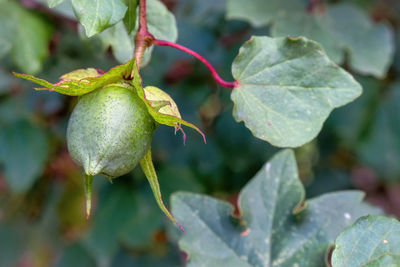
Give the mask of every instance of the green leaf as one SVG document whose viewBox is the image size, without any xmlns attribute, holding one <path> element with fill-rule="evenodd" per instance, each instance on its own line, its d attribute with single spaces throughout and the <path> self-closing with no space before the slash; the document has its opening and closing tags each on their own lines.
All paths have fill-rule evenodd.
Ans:
<svg viewBox="0 0 400 267">
<path fill-rule="evenodd" d="M 47 3 L 50 8 L 53 8 L 58 5 L 62 3 L 64 0 L 47 0 Z"/>
<path fill-rule="evenodd" d="M 15 19 L 11 16 L 13 7 L 15 8 L 17 7 L 10 4 L 0 2 L 0 24 L 2 25 L 0 28 L 0 58 L 6 55 L 11 50 L 13 43 L 14 35 L 16 31 L 17 27 Z"/>
<path fill-rule="evenodd" d="M 327 18 L 330 22 L 330 31 L 336 40 L 339 40 L 342 50 L 349 51 L 349 59 L 350 67 L 361 74 L 366 75 L 372 75 L 378 78 L 384 78 L 392 62 L 394 53 L 394 36 L 393 31 L 389 24 L 385 23 L 379 23 L 375 24 L 364 12 L 357 8 L 348 4 L 333 5 L 328 11 Z"/>
<path fill-rule="evenodd" d="M 51 12 L 55 12 L 54 13 L 62 16 L 75 21 L 76 17 L 73 10 L 71 1 L 70 0 L 64 1 L 66 0 L 35 0 L 35 1 L 44 5 L 46 5 L 46 4 L 52 9 Z"/>
<path fill-rule="evenodd" d="M 0 165 L 3 165 L 5 178 L 11 190 L 17 193 L 23 193 L 30 189 L 33 184 L 42 172 L 49 155 L 49 145 L 46 133 L 40 128 L 26 121 L 19 121 L 9 126 L 3 127 L 0 133 Z"/>
<path fill-rule="evenodd" d="M 72 0 L 73 8 L 76 16 L 80 22 L 85 28 L 87 37 L 90 37 L 96 34 L 101 32 L 117 23 L 124 18 L 127 8 L 123 0 Z"/>
<path fill-rule="evenodd" d="M 181 227 L 181 226 L 171 214 L 165 206 L 163 202 L 156 172 L 153 165 L 151 153 L 151 149 L 149 149 L 149 150 L 141 160 L 140 165 L 149 183 L 152 190 L 157 203 L 159 207 L 165 215 L 183 231 L 185 230 Z"/>
<path fill-rule="evenodd" d="M 305 12 L 306 8 L 304 5 L 300 10 L 300 12 L 291 12 L 288 14 L 278 17 L 271 29 L 271 35 L 275 37 L 282 36 L 290 36 L 295 37 L 300 35 L 318 42 L 322 45 L 328 56 L 331 60 L 338 64 L 342 64 L 345 58 L 343 46 L 329 29 L 330 25 L 330 20 L 327 19 L 325 13 L 316 13 L 310 14 Z"/>
<path fill-rule="evenodd" d="M 398 264 L 400 261 L 400 255 L 395 255 L 385 254 L 380 257 L 370 261 L 364 265 L 362 266 L 369 267 L 396 267 L 400 266 Z"/>
<path fill-rule="evenodd" d="M 177 193 L 172 196 L 172 212 L 185 228 L 186 234 L 181 236 L 179 243 L 180 248 L 188 254 L 187 266 L 324 266 L 324 259 L 326 252 L 340 231 L 352 224 L 359 216 L 379 211 L 361 202 L 363 197 L 361 192 L 354 191 L 340 192 L 328 194 L 304 202 L 304 189 L 299 179 L 294 153 L 290 150 L 285 150 L 273 157 L 240 192 L 238 203 L 240 218 L 233 217 L 233 206 L 224 201 L 205 196 L 189 193 Z"/>
<path fill-rule="evenodd" d="M 138 5 L 139 0 L 125 0 L 126 4 L 128 8 L 127 11 L 123 20 L 127 33 L 129 34 L 135 29 L 136 23 L 136 13 L 137 15 L 136 9 Z"/>
<path fill-rule="evenodd" d="M 147 24 L 149 32 L 156 38 L 162 40 L 166 40 L 171 42 L 175 42 L 177 38 L 177 28 L 174 15 L 165 7 L 163 3 L 158 0 L 146 0 L 147 8 Z M 134 39 L 138 26 L 137 21 L 134 28 L 129 35 L 130 28 L 127 28 L 125 21 L 119 23 L 113 27 L 103 32 L 99 36 L 105 48 L 111 46 L 115 58 L 120 62 L 125 62 L 132 57 L 134 49 Z M 153 48 L 151 48 L 146 50 L 142 64 L 142 66 L 148 62 Z"/>
<path fill-rule="evenodd" d="M 117 66 L 111 69 L 107 72 L 103 74 L 103 72 L 99 70 L 91 68 L 85 69 L 79 69 L 63 75 L 57 83 L 52 84 L 42 79 L 37 78 L 31 75 L 16 73 L 12 73 L 17 77 L 31 81 L 45 87 L 43 88 L 34 88 L 37 90 L 44 90 L 55 91 L 64 95 L 79 96 L 90 92 L 96 89 L 104 87 L 106 85 L 113 83 L 121 82 L 128 78 L 133 69 L 136 65 L 134 59 L 122 65 Z"/>
<path fill-rule="evenodd" d="M 52 31 L 50 25 L 40 17 L 24 9 L 20 8 L 17 13 L 18 28 L 15 34 L 11 55 L 14 61 L 24 72 L 35 74 L 41 70 L 43 61 L 48 54 L 48 44 L 50 40 Z"/>
<path fill-rule="evenodd" d="M 357 220 L 355 224 L 343 231 L 337 238 L 335 244 L 335 248 L 332 255 L 332 267 L 347 266 L 358 266 L 379 267 L 377 266 L 394 267 L 399 266 L 400 260 L 400 223 L 397 219 L 380 216 L 366 216 Z"/>
<path fill-rule="evenodd" d="M 290 0 L 247 0 L 245 4 L 242 0 L 227 0 L 227 13 L 226 15 L 228 19 L 238 19 L 247 21 L 256 27 L 264 26 L 270 23 L 278 16 L 298 10 L 303 10 L 305 6 L 302 1 Z"/>
<path fill-rule="evenodd" d="M 394 41 L 393 32 L 389 25 L 384 23 L 374 24 L 370 18 L 359 9 L 349 4 L 341 4 L 329 6 L 325 14 L 320 14 L 316 13 L 311 15 L 304 13 L 306 12 L 292 14 L 278 19 L 275 26 L 272 30 L 272 36 L 279 36 L 290 35 L 295 36 L 302 35 L 321 43 L 326 50 L 329 57 L 337 63 L 341 65 L 344 61 L 344 51 L 348 51 L 349 55 L 349 61 L 351 68 L 362 74 L 368 75 L 371 74 L 378 78 L 384 78 L 392 61 L 394 50 Z"/>
<path fill-rule="evenodd" d="M 348 103 L 358 97 L 362 90 L 360 85 L 354 80 L 352 76 L 328 59 L 320 45 L 305 38 L 283 38 L 253 37 L 241 49 L 232 66 L 232 74 L 239 84 L 232 92 L 231 97 L 235 104 L 233 114 L 237 121 L 243 121 L 256 137 L 267 141 L 276 146 L 283 147 L 297 147 L 312 140 L 320 131 L 325 120 L 333 109 Z"/>
<path fill-rule="evenodd" d="M 227 17 L 231 19 L 240 19 L 248 21 L 254 26 L 258 27 L 267 25 L 272 23 L 271 30 L 271 35 L 275 37 L 282 36 L 303 36 L 321 43 L 326 51 L 328 56 L 338 64 L 344 63 L 346 51 L 349 55 L 349 61 L 351 68 L 361 74 L 372 75 L 378 78 L 384 78 L 392 61 L 394 50 L 394 36 L 393 31 L 389 25 L 385 23 L 375 23 L 364 11 L 350 4 L 341 4 L 331 5 L 321 4 L 314 9 L 316 10 L 310 10 L 306 1 L 288 0 L 281 1 L 277 0 L 266 1 L 262 0 L 253 0 L 245 5 L 239 0 L 228 0 L 227 9 Z"/>
<path fill-rule="evenodd" d="M 32 74 L 39 72 L 42 68 L 42 64 L 48 53 L 48 44 L 52 33 L 52 29 L 49 23 L 40 16 L 32 11 L 29 11 L 21 7 L 20 5 L 13 1 L 0 2 L 0 22 L 2 26 L 0 28 L 0 56 L 4 55 L 5 53 L 10 52 L 13 62 L 23 71 Z"/>
<path fill-rule="evenodd" d="M 147 13 L 148 30 L 155 38 L 172 42 L 176 41 L 178 36 L 176 22 L 174 15 L 170 12 L 162 2 L 158 0 L 149 0 L 145 3 L 147 3 L 147 10 L 146 15 Z"/>
<path fill-rule="evenodd" d="M 103 32 L 98 36 L 100 39 L 105 49 L 111 46 L 113 54 L 115 58 L 118 62 L 125 62 L 132 58 L 134 50 L 134 36 L 128 34 L 123 22 L 119 22 L 114 26 L 108 29 Z"/>
</svg>

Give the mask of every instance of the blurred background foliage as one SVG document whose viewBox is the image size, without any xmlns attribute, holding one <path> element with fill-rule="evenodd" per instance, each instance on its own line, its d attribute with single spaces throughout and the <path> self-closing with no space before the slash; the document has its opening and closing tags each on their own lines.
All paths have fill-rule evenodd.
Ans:
<svg viewBox="0 0 400 267">
<path fill-rule="evenodd" d="M 50 92 L 34 92 L 31 83 L 13 78 L 11 71 L 27 72 L 54 82 L 62 74 L 78 68 L 94 67 L 106 70 L 117 64 L 116 48 L 120 43 L 117 38 L 112 45 L 96 37 L 85 38 L 67 2 L 50 10 L 44 0 L 0 1 L 0 266 L 181 266 L 185 256 L 177 248 L 175 230 L 158 209 L 143 173 L 138 167 L 130 174 L 114 180 L 113 184 L 99 176 L 94 183 L 94 215 L 87 222 L 84 213 L 84 198 L 81 171 L 71 160 L 66 149 L 65 134 L 68 117 L 77 99 Z M 386 22 L 393 33 L 395 53 L 390 55 L 390 65 L 387 72 L 379 78 L 353 72 L 349 64 L 349 50 L 343 64 L 363 86 L 364 94 L 354 102 L 333 112 L 317 139 L 295 150 L 301 178 L 306 187 L 308 198 L 332 191 L 355 188 L 365 191 L 367 201 L 384 209 L 387 214 L 400 216 L 400 2 L 395 0 L 337 0 L 324 3 L 346 2 L 354 5 L 374 22 Z M 144 84 L 157 86 L 167 91 L 179 106 L 183 118 L 198 125 L 205 131 L 208 141 L 206 146 L 195 132 L 187 130 L 188 137 L 185 147 L 180 136 L 175 136 L 169 127 L 159 127 L 153 138 L 153 154 L 165 202 L 172 193 L 179 190 L 204 193 L 234 203 L 240 189 L 278 149 L 252 136 L 249 130 L 234 121 L 229 89 L 222 88 L 213 81 L 206 68 L 189 56 L 170 48 L 158 47 L 153 50 L 151 62 L 142 71 Z M 269 35 L 271 29 L 270 25 L 253 28 L 248 22 L 226 19 L 226 2 L 222 0 L 162 0 L 167 8 L 175 15 L 178 29 L 178 43 L 190 47 L 208 59 L 227 80 L 232 79 L 230 67 L 241 45 L 252 35 Z M 375 40 L 374 50 L 380 51 L 380 40 Z"/>
</svg>

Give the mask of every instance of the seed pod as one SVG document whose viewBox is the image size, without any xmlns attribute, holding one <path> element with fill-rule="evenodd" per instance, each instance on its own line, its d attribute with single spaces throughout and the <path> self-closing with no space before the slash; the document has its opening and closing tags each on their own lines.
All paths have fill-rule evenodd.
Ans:
<svg viewBox="0 0 400 267">
<path fill-rule="evenodd" d="M 149 150 L 153 133 L 156 127 L 154 120 L 148 112 L 145 105 L 133 91 L 129 90 L 122 86 L 115 85 L 111 85 L 104 88 L 96 90 L 86 95 L 82 96 L 73 111 L 68 124 L 67 133 L 67 143 L 69 152 L 73 160 L 84 168 L 85 172 L 88 176 L 93 176 L 97 174 L 101 174 L 110 177 L 117 177 L 126 174 L 134 168 L 145 154 Z"/>
</svg>

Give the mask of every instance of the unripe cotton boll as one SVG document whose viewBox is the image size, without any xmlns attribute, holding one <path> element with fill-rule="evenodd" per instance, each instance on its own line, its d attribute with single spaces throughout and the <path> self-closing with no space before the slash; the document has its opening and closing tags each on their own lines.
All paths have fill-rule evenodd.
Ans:
<svg viewBox="0 0 400 267">
<path fill-rule="evenodd" d="M 68 125 L 67 132 L 67 143 L 69 152 L 71 157 L 75 162 L 83 167 L 87 175 L 92 176 L 100 174 L 110 177 L 117 177 L 125 174 L 129 172 L 135 167 L 150 148 L 153 133 L 156 128 L 156 124 L 151 116 L 142 100 L 132 91 L 122 86 L 116 85 L 110 85 L 85 95 L 81 96 L 71 115 Z"/>
</svg>

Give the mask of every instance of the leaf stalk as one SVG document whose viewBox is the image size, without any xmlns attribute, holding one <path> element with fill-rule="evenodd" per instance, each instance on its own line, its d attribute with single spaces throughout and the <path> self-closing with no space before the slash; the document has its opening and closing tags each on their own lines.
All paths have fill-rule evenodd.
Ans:
<svg viewBox="0 0 400 267">
<path fill-rule="evenodd" d="M 153 38 L 152 42 L 154 45 L 163 46 L 167 46 L 175 48 L 189 54 L 197 59 L 205 65 L 211 73 L 211 74 L 216 82 L 222 86 L 225 87 L 229 88 L 233 88 L 237 87 L 238 83 L 237 81 L 232 82 L 228 82 L 222 79 L 218 74 L 213 66 L 203 57 L 197 53 L 190 49 L 178 44 L 167 41 L 154 39 Z"/>
</svg>

